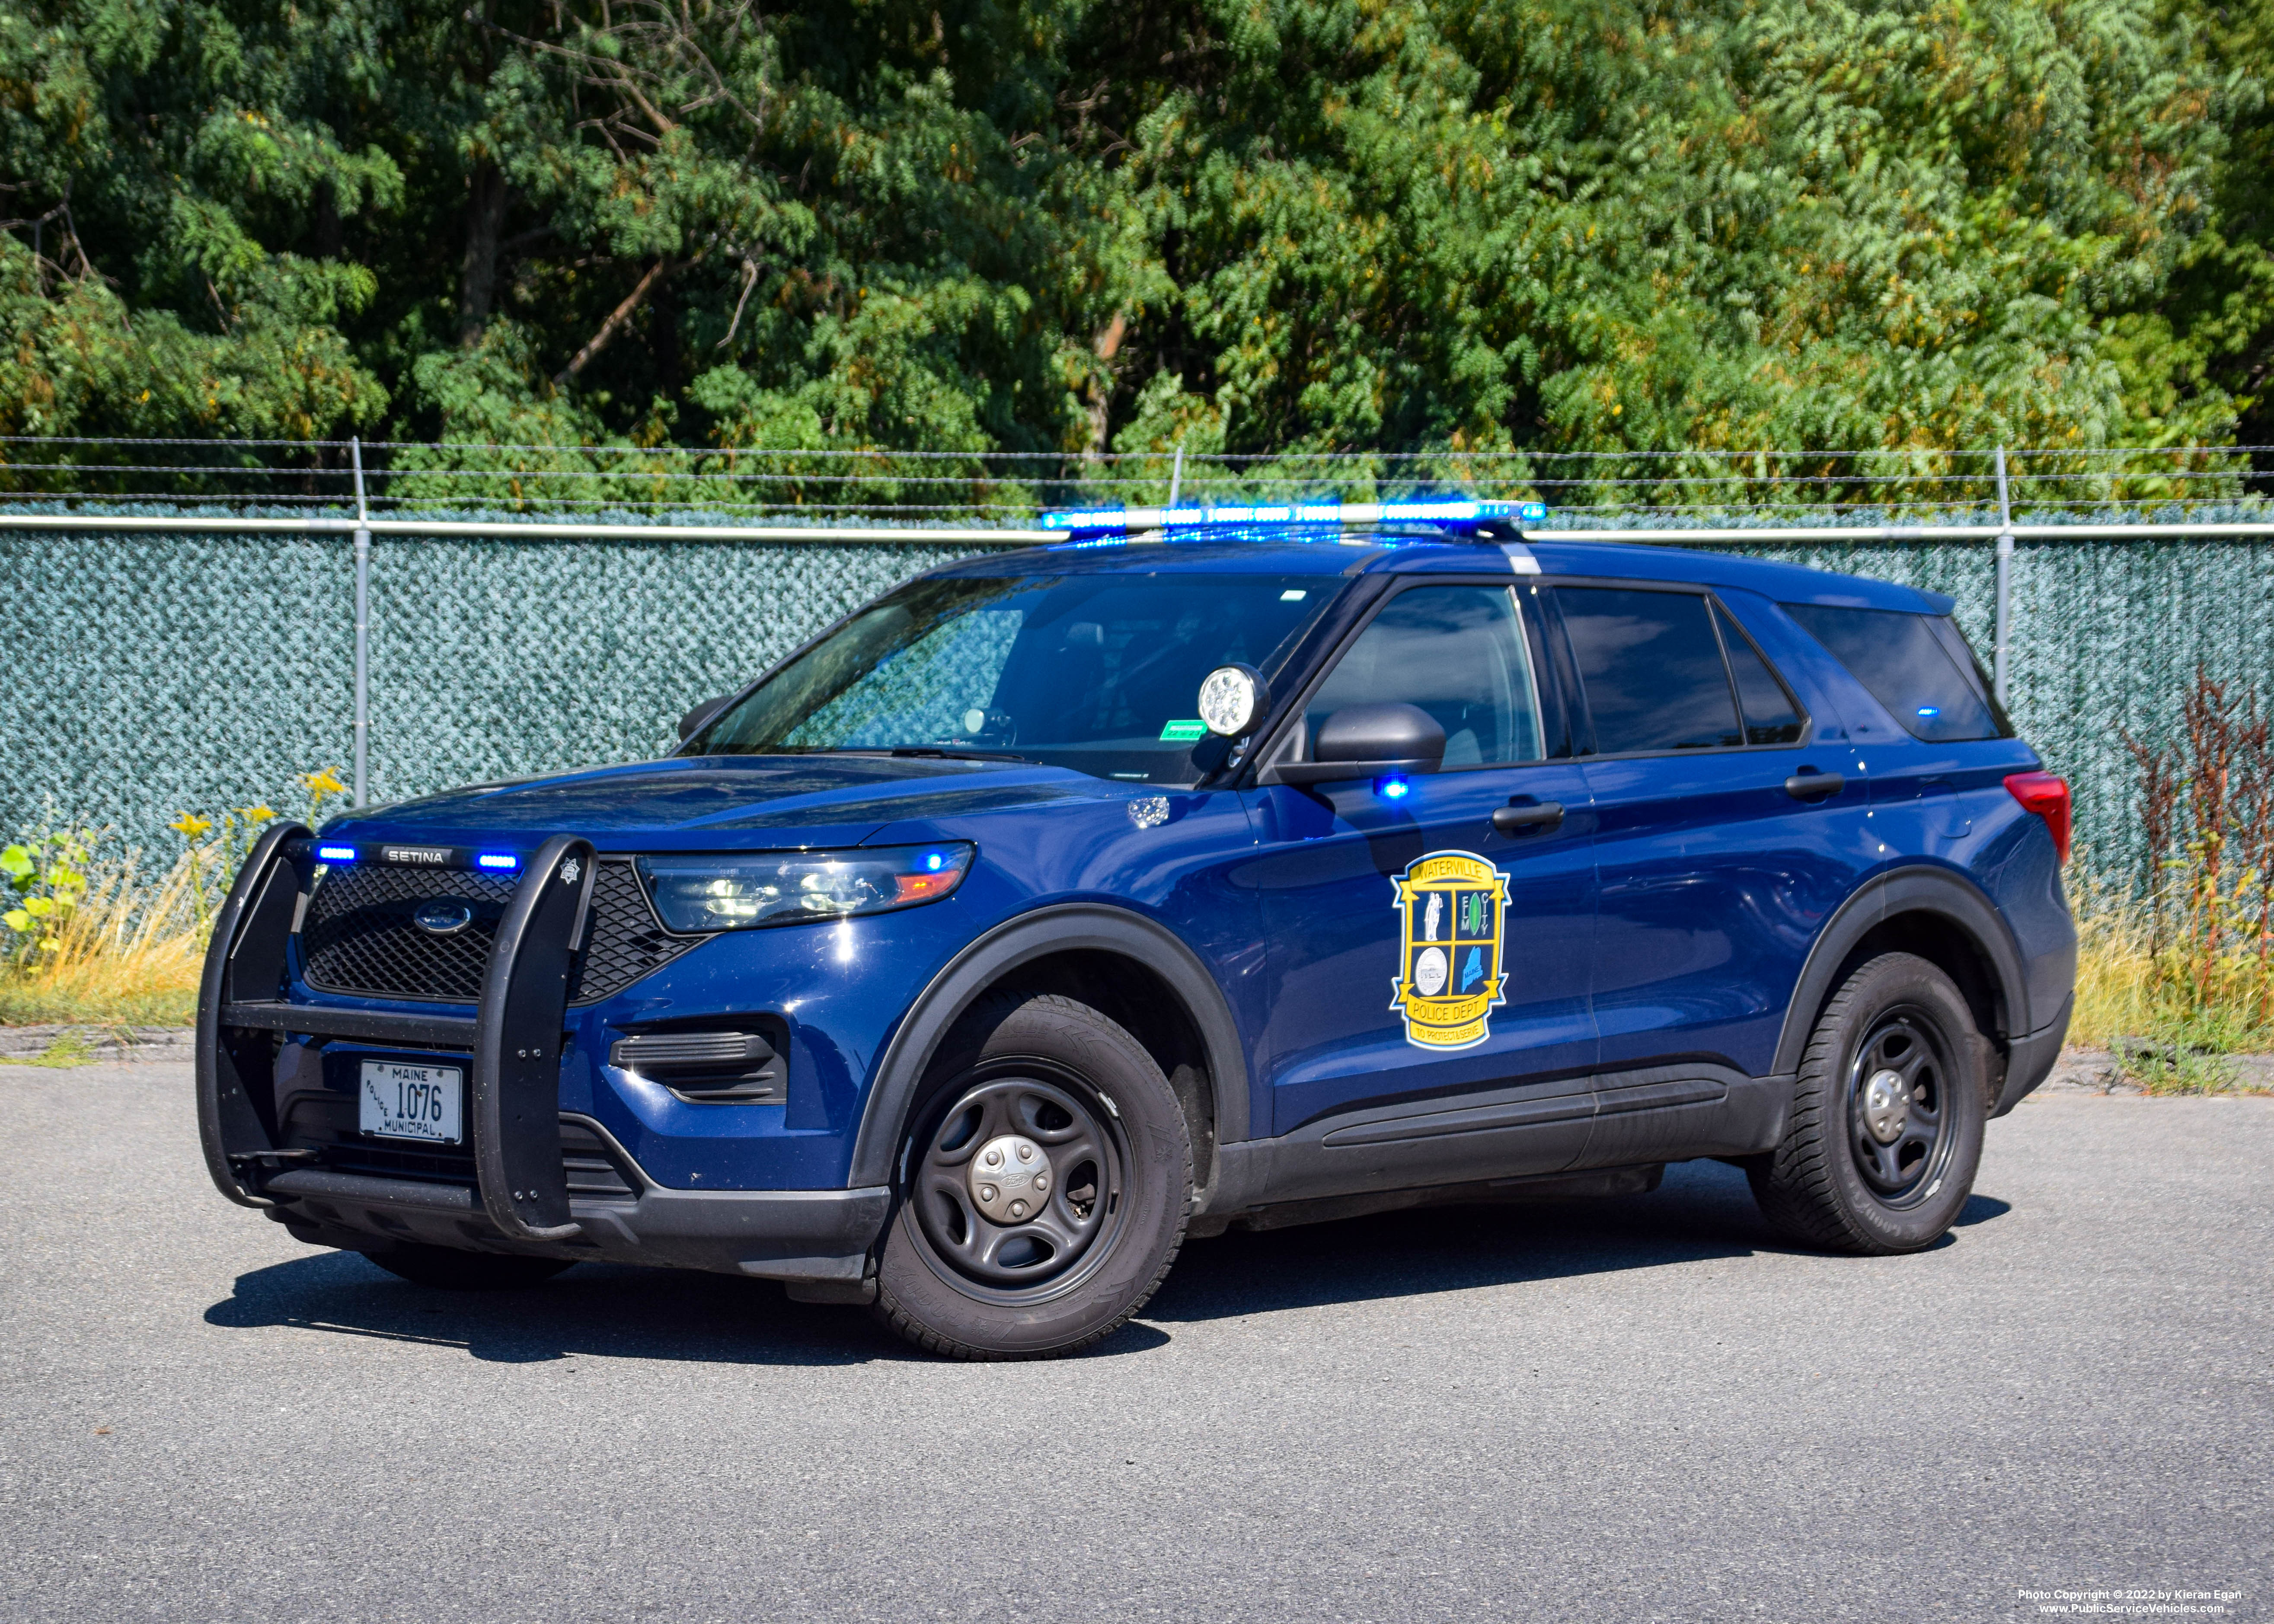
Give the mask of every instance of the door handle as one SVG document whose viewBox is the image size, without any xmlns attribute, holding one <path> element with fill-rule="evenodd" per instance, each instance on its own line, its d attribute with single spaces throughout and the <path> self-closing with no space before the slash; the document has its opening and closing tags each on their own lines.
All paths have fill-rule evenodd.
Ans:
<svg viewBox="0 0 2274 1624">
<path fill-rule="evenodd" d="M 1786 778 L 1783 786 L 1785 792 L 1796 800 L 1808 801 L 1836 795 L 1845 788 L 1845 777 L 1838 772 L 1819 773 L 1806 771 Z"/>
<path fill-rule="evenodd" d="M 1560 825 L 1566 815 L 1562 804 L 1555 801 L 1533 804 L 1510 805 L 1495 809 L 1491 816 L 1492 827 L 1498 832 L 1511 836 L 1535 830 L 1551 830 Z"/>
</svg>

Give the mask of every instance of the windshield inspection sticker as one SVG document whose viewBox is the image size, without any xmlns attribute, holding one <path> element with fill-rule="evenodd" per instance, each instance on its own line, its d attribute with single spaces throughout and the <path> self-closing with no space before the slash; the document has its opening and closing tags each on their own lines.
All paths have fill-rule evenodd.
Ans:
<svg viewBox="0 0 2274 1624">
<path fill-rule="evenodd" d="M 1161 741 L 1183 742 L 1198 741 L 1207 735 L 1208 730 L 1206 723 L 1198 719 L 1171 720 L 1164 726 L 1160 735 Z"/>
<path fill-rule="evenodd" d="M 1402 1011 L 1409 1043 L 1438 1051 L 1472 1048 L 1489 1037 L 1489 1011 L 1504 1004 L 1502 949 L 1509 880 L 1497 868 L 1470 852 L 1445 851 L 1419 857 L 1395 879 L 1396 907 L 1401 916 L 1401 962 L 1391 1007 Z"/>
</svg>

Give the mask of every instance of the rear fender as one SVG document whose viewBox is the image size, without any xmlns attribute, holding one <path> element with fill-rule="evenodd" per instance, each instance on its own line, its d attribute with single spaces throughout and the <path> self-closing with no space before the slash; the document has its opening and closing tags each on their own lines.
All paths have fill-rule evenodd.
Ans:
<svg viewBox="0 0 2274 1624">
<path fill-rule="evenodd" d="M 1796 1074 L 1818 1015 L 1835 993 L 1847 962 L 1874 929 L 1909 914 L 1928 914 L 1954 929 L 1972 947 L 1986 972 L 1992 1008 L 1990 1030 L 1983 1034 L 2000 1048 L 2037 1028 L 2029 1004 L 2024 959 L 2010 929 L 1989 898 L 1959 875 L 1938 868 L 1909 867 L 1875 876 L 1842 904 L 1822 929 L 1804 965 L 1790 1000 L 1776 1051 L 1773 1071 L 1777 1075 Z"/>
</svg>

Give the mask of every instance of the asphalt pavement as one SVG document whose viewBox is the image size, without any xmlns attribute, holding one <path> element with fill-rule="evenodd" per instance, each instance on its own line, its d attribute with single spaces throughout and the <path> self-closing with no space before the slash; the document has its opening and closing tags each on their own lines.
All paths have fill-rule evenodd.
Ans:
<svg viewBox="0 0 2274 1624">
<path fill-rule="evenodd" d="M 355 1256 L 309 1249 L 211 1191 L 197 1153 L 187 1067 L 169 1063 L 55 1071 L 0 1065 L 0 1136 L 18 1159 L 0 1190 L 0 1617 L 13 1620 L 370 1620 L 1406 1619 L 1998 1620 L 2045 1616 L 2027 1591 L 2226 1591 L 2226 1619 L 2274 1617 L 2274 1101 L 2048 1096 L 1993 1125 L 1977 1192 L 1949 1241 L 1924 1255 L 1871 1261 L 1794 1251 L 1768 1234 L 1733 1169 L 1683 1166 L 1653 1195 L 1549 1207 L 1447 1209 L 1194 1243 L 1141 1320 L 1088 1357 L 1035 1365 L 958 1366 L 916 1354 L 853 1309 L 794 1304 L 766 1282 L 587 1265 L 524 1294 L 440 1295 L 394 1280 Z"/>
</svg>

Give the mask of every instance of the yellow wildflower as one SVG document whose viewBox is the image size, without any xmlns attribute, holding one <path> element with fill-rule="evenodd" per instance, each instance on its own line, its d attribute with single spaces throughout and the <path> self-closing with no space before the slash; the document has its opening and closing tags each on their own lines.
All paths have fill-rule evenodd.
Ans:
<svg viewBox="0 0 2274 1624">
<path fill-rule="evenodd" d="M 212 821 L 193 812 L 186 811 L 167 826 L 192 841 L 201 838 L 214 828 Z"/>
<path fill-rule="evenodd" d="M 336 769 L 327 767 L 313 772 L 299 775 L 299 782 L 312 794 L 320 798 L 347 793 L 347 786 L 338 776 Z"/>
</svg>

